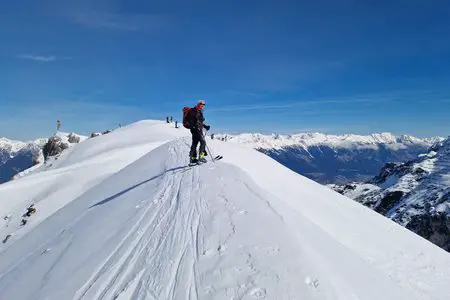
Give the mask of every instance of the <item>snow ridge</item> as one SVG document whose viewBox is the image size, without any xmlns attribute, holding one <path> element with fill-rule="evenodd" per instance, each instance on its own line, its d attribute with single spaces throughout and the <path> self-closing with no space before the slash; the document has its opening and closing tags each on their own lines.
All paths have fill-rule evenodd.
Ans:
<svg viewBox="0 0 450 300">
<path fill-rule="evenodd" d="M 142 121 L 86 141 L 65 150 L 53 164 L 20 179 L 0 186 L 0 214 L 8 216 L 7 220 L 1 219 L 1 234 L 12 233 L 11 239 L 0 245 L 0 289 L 2 298 L 18 300 L 70 299 L 85 300 L 116 299 L 305 299 L 328 300 L 336 299 L 399 300 L 445 299 L 449 298 L 450 255 L 441 249 L 359 204 L 287 169 L 262 153 L 230 143 L 208 142 L 213 153 L 224 155 L 223 161 L 192 167 L 187 166 L 190 139 L 186 129 L 175 129 L 168 124 L 151 121 Z M 19 223 L 23 212 L 30 204 L 32 198 L 37 211 L 23 227 Z"/>
</svg>

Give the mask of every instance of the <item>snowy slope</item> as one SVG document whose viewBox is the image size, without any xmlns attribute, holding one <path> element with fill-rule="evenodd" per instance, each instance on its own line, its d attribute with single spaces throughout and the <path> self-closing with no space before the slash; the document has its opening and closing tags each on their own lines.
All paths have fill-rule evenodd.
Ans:
<svg viewBox="0 0 450 300">
<path fill-rule="evenodd" d="M 64 148 L 66 149 L 83 141 L 87 139 L 87 137 L 73 133 L 57 132 L 53 136 L 48 139 L 39 139 L 39 146 L 36 150 L 34 154 L 34 165 L 30 167 L 26 168 L 19 168 L 15 167 L 15 169 L 22 170 L 14 175 L 11 180 L 16 180 L 22 177 L 34 172 L 42 167 L 42 166 L 51 165 L 53 161 L 58 159 L 60 154 L 46 157 L 45 156 L 50 154 L 45 152 L 47 151 L 46 148 L 54 139 L 58 140 L 60 144 L 64 144 Z M 17 160 L 10 160 L 11 164 L 17 165 Z M 72 141 L 71 136 L 73 139 Z"/>
<path fill-rule="evenodd" d="M 446 252 L 359 204 L 289 170 L 261 153 L 229 143 L 210 142 L 211 151 L 225 155 L 223 161 L 190 168 L 186 167 L 189 140 L 184 129 L 174 129 L 165 124 L 140 122 L 75 146 L 62 155 L 52 168 L 0 186 L 0 208 L 14 219 L 18 207 L 26 208 L 28 198 L 39 197 L 36 214 L 24 228 L 17 228 L 17 234 L 0 249 L 0 299 L 9 299 L 259 299 L 449 299 L 450 291 L 447 282 L 450 275 L 450 256 Z M 9 205 L 4 199 L 13 190 L 23 193 L 13 201 L 18 205 Z M 48 188 L 46 193 L 37 193 L 33 183 Z M 39 221 L 39 225 L 21 236 L 19 232 Z M 50 190 L 65 197 L 53 198 Z M 47 218 L 40 217 L 45 211 Z"/>
<path fill-rule="evenodd" d="M 396 136 L 389 133 L 373 134 L 365 136 L 348 134 L 344 135 L 329 135 L 318 133 L 305 133 L 292 135 L 278 135 L 242 134 L 237 136 L 223 135 L 216 135 L 219 140 L 226 137 L 229 142 L 247 146 L 266 154 L 297 173 L 304 175 L 320 183 L 344 183 L 352 181 L 363 181 L 375 176 L 382 166 L 388 162 L 404 162 L 415 158 L 420 154 L 426 152 L 431 145 L 442 138 L 421 139 L 406 135 Z"/>
<path fill-rule="evenodd" d="M 143 121 L 115 131 L 115 135 L 109 134 L 90 139 L 67 149 L 58 157 L 51 158 L 39 168 L 27 173 L 16 182 L 8 182 L 0 186 L 0 216 L 13 216 L 6 219 L 0 219 L 3 223 L 0 229 L 0 237 L 13 233 L 12 241 L 22 236 L 32 229 L 43 220 L 84 192 L 107 178 L 161 144 L 176 137 L 183 133 L 176 131 L 168 135 L 165 131 L 158 135 L 158 131 L 154 129 L 152 135 L 146 134 L 146 129 L 160 123 L 156 121 Z M 39 212 L 24 228 L 20 225 L 25 208 L 32 204 L 37 204 Z M 40 202 L 45 202 L 46 205 L 41 206 Z"/>
<path fill-rule="evenodd" d="M 380 174 L 367 183 L 353 183 L 345 185 L 331 185 L 330 187 L 346 196 L 359 202 L 390 218 L 450 252 L 450 138 L 433 146 L 432 150 L 416 159 L 405 163 L 396 164 L 392 163 L 388 164 L 381 170 Z"/>
</svg>

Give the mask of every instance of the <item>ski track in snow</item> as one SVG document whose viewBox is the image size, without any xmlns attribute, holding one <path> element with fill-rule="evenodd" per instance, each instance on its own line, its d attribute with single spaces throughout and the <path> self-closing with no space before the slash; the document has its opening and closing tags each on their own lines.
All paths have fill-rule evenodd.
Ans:
<svg viewBox="0 0 450 300">
<path fill-rule="evenodd" d="M 142 220 L 151 220 L 144 225 L 137 225 L 131 232 L 143 232 L 139 240 L 129 244 L 123 243 L 120 247 L 132 248 L 126 257 L 116 258 L 112 257 L 108 260 L 117 262 L 121 265 L 111 278 L 107 280 L 108 284 L 100 289 L 93 298 L 86 290 L 79 299 L 115 299 L 125 290 L 131 279 L 123 275 L 137 272 L 129 270 L 139 262 L 146 262 L 139 265 L 152 266 L 146 269 L 140 279 L 140 283 L 133 294 L 138 300 L 142 294 L 157 299 L 188 299 L 233 297 L 238 300 L 247 295 L 258 299 L 265 298 L 265 289 L 257 287 L 255 282 L 244 282 L 236 285 L 235 278 L 239 278 L 240 273 L 244 273 L 248 276 L 258 273 L 254 259 L 248 249 L 242 246 L 242 256 L 245 261 L 246 271 L 238 267 L 221 267 L 228 243 L 235 233 L 235 228 L 233 216 L 240 217 L 236 207 L 229 207 L 229 202 L 225 194 L 225 186 L 221 189 L 216 197 L 208 197 L 208 199 L 216 198 L 222 209 L 213 212 L 202 195 L 207 194 L 207 187 L 201 184 L 200 173 L 208 174 L 211 168 L 215 169 L 221 166 L 204 165 L 192 168 L 190 172 L 176 173 L 168 172 L 162 180 L 165 184 L 157 202 L 162 206 L 154 211 L 149 209 L 143 214 Z M 208 282 L 208 278 L 223 277 L 229 278 L 231 282 L 223 287 L 216 287 L 212 284 L 207 284 L 202 286 L 202 282 Z M 201 259 L 214 260 L 214 268 L 199 272 L 200 263 Z M 169 266 L 165 266 L 165 258 L 169 252 L 175 260 L 169 262 Z M 99 277 L 98 275 L 88 284 L 88 289 L 92 288 Z M 157 284 L 162 281 L 168 282 L 166 289 Z M 215 230 L 210 230 L 205 236 L 205 230 L 211 224 Z M 183 157 L 185 153 L 175 153 L 174 157 Z M 279 276 L 273 273 L 273 278 L 279 281 Z M 254 193 L 244 183 L 243 187 Z M 171 152 L 180 147 L 171 147 Z M 124 280 L 116 281 L 121 276 Z M 126 262 L 133 259 L 134 263 Z M 163 252 L 164 257 L 158 257 Z M 185 194 L 182 189 L 189 191 Z M 127 267 L 123 270 L 125 263 Z M 108 268 L 112 267 L 107 263 Z"/>
<path fill-rule="evenodd" d="M 96 260 L 93 275 L 75 293 L 73 299 L 118 299 L 122 300 L 135 299 L 261 299 L 266 297 L 266 290 L 256 275 L 262 271 L 258 269 L 258 261 L 274 255 L 282 259 L 277 246 L 264 245 L 264 236 L 261 236 L 261 245 L 237 245 L 241 262 L 235 266 L 227 254 L 228 243 L 232 243 L 236 230 L 235 224 L 246 218 L 238 204 L 229 200 L 229 191 L 237 191 L 248 194 L 247 201 L 258 200 L 260 196 L 245 183 L 236 179 L 231 188 L 224 180 L 219 189 L 210 188 L 206 179 L 215 176 L 225 177 L 227 172 L 237 172 L 233 168 L 219 163 L 209 164 L 189 168 L 183 172 L 169 170 L 149 184 L 157 183 L 155 188 L 143 193 L 137 204 L 136 213 L 128 218 L 117 221 L 123 223 L 123 237 L 111 254 L 102 261 Z M 40 295 L 40 289 L 45 290 L 46 284 L 60 261 L 66 256 L 75 240 L 82 243 L 82 239 L 75 239 L 70 236 L 81 231 L 76 228 L 84 226 L 85 216 L 90 216 L 87 211 L 45 245 L 55 257 L 46 271 L 42 270 L 42 280 L 34 295 Z M 185 141 L 180 140 L 169 147 L 172 166 L 182 165 L 187 149 Z M 24 264 L 33 264 L 42 259 L 40 255 L 34 254 L 9 271 L 13 273 L 16 268 L 25 270 Z M 275 270 L 262 275 L 263 280 L 280 281 L 280 276 Z M 120 201 L 128 195 L 124 194 L 111 201 Z M 283 291 L 287 296 L 292 287 Z M 145 189 L 145 184 L 135 189 Z M 5 282 L 5 273 L 0 278 Z M 116 238 L 110 234 L 109 239 Z M 277 214 L 272 208 L 271 213 Z M 167 262 L 167 257 L 173 258 Z M 214 284 L 220 282 L 220 287 Z"/>
<path fill-rule="evenodd" d="M 59 300 L 63 299 L 82 300 L 203 299 L 336 299 L 340 300 L 361 299 L 367 300 L 390 299 L 438 299 L 420 293 L 431 290 L 427 284 L 418 282 L 422 289 L 413 293 L 403 288 L 409 284 L 398 284 L 395 274 L 391 278 L 380 272 L 381 268 L 367 258 L 363 258 L 303 216 L 254 183 L 247 173 L 233 165 L 222 162 L 204 164 L 187 168 L 188 139 L 182 138 L 164 145 L 88 190 L 36 227 L 30 235 L 18 240 L 3 252 L 0 261 L 0 299 L 29 300 Z M 425 257 L 417 257 L 417 270 L 433 265 Z"/>
</svg>

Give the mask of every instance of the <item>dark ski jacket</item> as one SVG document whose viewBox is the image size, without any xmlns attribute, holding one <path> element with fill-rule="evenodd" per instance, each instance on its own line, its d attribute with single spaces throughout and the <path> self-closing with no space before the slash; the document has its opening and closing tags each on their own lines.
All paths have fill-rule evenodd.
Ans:
<svg viewBox="0 0 450 300">
<path fill-rule="evenodd" d="M 189 112 L 189 119 L 190 127 L 191 131 L 203 131 L 204 126 L 206 125 L 204 123 L 205 119 L 202 110 L 201 110 L 196 107 L 193 107 Z"/>
</svg>

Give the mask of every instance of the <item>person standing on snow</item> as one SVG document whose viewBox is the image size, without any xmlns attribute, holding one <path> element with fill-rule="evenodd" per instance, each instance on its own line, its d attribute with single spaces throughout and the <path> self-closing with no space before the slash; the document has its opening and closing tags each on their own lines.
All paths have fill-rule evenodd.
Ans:
<svg viewBox="0 0 450 300">
<path fill-rule="evenodd" d="M 203 133 L 203 129 L 209 130 L 211 126 L 204 124 L 205 119 L 203 114 L 203 110 L 205 107 L 205 100 L 199 100 L 197 105 L 189 111 L 188 119 L 190 131 L 192 135 L 192 143 L 190 153 L 190 163 L 196 163 L 200 161 L 204 162 L 206 161 L 205 156 L 207 156 L 206 147 L 206 143 L 205 138 Z M 199 154 L 199 158 L 197 160 L 197 147 L 200 142 Z"/>
</svg>

